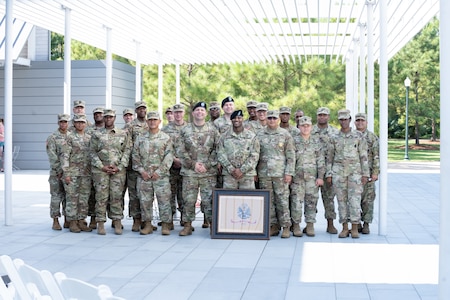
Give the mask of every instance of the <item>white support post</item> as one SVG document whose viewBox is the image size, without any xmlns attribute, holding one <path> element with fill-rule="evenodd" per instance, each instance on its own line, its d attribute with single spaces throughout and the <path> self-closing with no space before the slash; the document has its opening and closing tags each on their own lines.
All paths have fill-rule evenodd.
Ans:
<svg viewBox="0 0 450 300">
<path fill-rule="evenodd" d="M 180 102 L 180 64 L 177 60 L 175 64 L 176 70 L 176 104 L 179 104 Z"/>
<path fill-rule="evenodd" d="M 71 39 L 72 41 L 71 34 L 71 9 L 67 7 L 63 6 L 65 14 L 65 22 L 64 27 L 65 25 L 64 46 L 64 113 L 71 115 Z"/>
<path fill-rule="evenodd" d="M 163 117 L 163 70 L 162 57 L 162 53 L 159 53 L 158 73 L 158 111 L 161 117 L 162 119 Z"/>
<path fill-rule="evenodd" d="M 105 62 L 106 66 L 106 79 L 105 100 L 105 108 L 112 108 L 112 57 L 111 36 L 111 28 L 106 26 L 105 25 L 106 33 L 106 58 Z"/>
<path fill-rule="evenodd" d="M 365 59 L 365 46 L 366 48 L 365 41 L 365 24 L 361 23 L 359 24 L 360 32 L 360 37 L 359 42 L 360 46 L 359 65 L 359 108 L 353 113 L 355 114 L 359 112 L 365 112 L 366 102 L 365 100 L 366 96 L 366 81 L 365 70 L 366 66 Z"/>
<path fill-rule="evenodd" d="M 375 0 L 366 0 L 367 8 L 367 107 L 368 127 L 369 131 L 374 131 L 374 71 L 373 38 L 373 5 Z"/>
<path fill-rule="evenodd" d="M 140 42 L 139 42 L 135 40 L 136 50 L 136 61 L 135 72 L 136 70 L 135 79 L 135 98 L 134 102 L 140 101 L 142 97 L 141 86 L 141 80 L 142 82 L 141 76 L 141 72 L 140 53 Z"/>
</svg>

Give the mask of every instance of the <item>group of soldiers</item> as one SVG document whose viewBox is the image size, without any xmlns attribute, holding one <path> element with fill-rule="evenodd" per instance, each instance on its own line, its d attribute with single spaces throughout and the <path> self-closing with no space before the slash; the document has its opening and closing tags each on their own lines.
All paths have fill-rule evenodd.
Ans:
<svg viewBox="0 0 450 300">
<path fill-rule="evenodd" d="M 133 218 L 132 230 L 144 235 L 152 233 L 158 228 L 152 224 L 154 201 L 157 200 L 162 235 L 169 235 L 174 228 L 173 219 L 178 209 L 181 213 L 181 236 L 191 235 L 194 230 L 192 223 L 196 217 L 196 204 L 199 196 L 204 217 L 203 228 L 212 228 L 212 197 L 214 188 L 235 189 L 267 189 L 271 191 L 270 212 L 270 235 L 285 238 L 315 235 L 314 227 L 320 190 L 324 206 L 328 233 L 338 234 L 333 222 L 336 217 L 334 201 L 336 195 L 338 205 L 339 223 L 343 225 L 339 237 L 359 238 L 359 233 L 370 234 L 369 225 L 372 221 L 375 196 L 375 185 L 379 172 L 379 155 L 378 138 L 367 130 L 367 117 L 363 112 L 355 115 L 356 130 L 352 130 L 350 111 L 341 109 L 338 113 L 340 130 L 329 125 L 330 110 L 324 106 L 317 110 L 317 123 L 313 126 L 312 119 L 299 110 L 295 113 L 295 126 L 290 124 L 291 108 L 282 106 L 277 110 L 269 110 L 269 103 L 247 102 L 248 119 L 242 110 L 236 110 L 233 97 L 228 96 L 220 102 L 198 102 L 192 107 L 192 123 L 185 122 L 185 106 L 177 103 L 165 111 L 168 124 L 161 128 L 161 117 L 157 111 L 148 111 L 144 101 L 135 102 L 135 110 L 125 109 L 122 114 L 126 124 L 122 129 L 115 126 L 116 112 L 111 109 L 96 108 L 93 112 L 94 124 L 89 124 L 84 110 L 85 104 L 82 100 L 74 101 L 72 126 L 70 116 L 65 114 L 58 115 L 58 128 L 47 140 L 47 151 L 51 167 L 49 180 L 51 196 L 50 214 L 53 219 L 53 229 L 60 230 L 61 204 L 65 218 L 64 226 L 75 232 L 96 230 L 99 235 L 107 234 L 104 224 L 109 217 L 116 234 L 123 233 L 124 199 L 126 188 L 129 196 L 128 215 Z M 303 217 L 306 225 L 302 231 L 300 226 Z M 90 224 L 86 219 L 90 215 Z"/>
</svg>

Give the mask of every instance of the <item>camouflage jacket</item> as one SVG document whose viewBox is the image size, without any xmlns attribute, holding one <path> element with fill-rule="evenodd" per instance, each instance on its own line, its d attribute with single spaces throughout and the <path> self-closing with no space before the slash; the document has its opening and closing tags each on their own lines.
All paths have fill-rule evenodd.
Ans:
<svg viewBox="0 0 450 300">
<path fill-rule="evenodd" d="M 292 125 L 291 126 L 290 124 L 288 128 L 282 128 L 286 130 L 290 133 L 293 138 L 298 135 L 300 135 L 300 130 L 296 127 Z"/>
<path fill-rule="evenodd" d="M 137 118 L 132 121 L 124 126 L 124 130 L 128 131 L 133 143 L 135 141 L 137 136 L 140 134 L 148 132 L 148 126 L 146 121 L 142 122 L 138 119 Z"/>
<path fill-rule="evenodd" d="M 186 126 L 188 124 L 187 122 L 183 122 L 183 124 L 179 125 L 178 125 L 173 122 L 168 124 L 161 129 L 161 131 L 167 134 L 171 138 L 173 145 L 174 149 L 176 149 L 180 141 L 180 137 L 182 128 Z M 176 157 L 175 154 L 174 152 L 174 156 Z"/>
<path fill-rule="evenodd" d="M 296 152 L 296 159 L 295 170 L 296 176 L 313 176 L 316 178 L 324 178 L 326 168 L 325 164 L 325 160 L 321 145 L 319 140 L 317 137 L 311 136 L 307 140 L 303 138 L 301 134 L 294 137 L 294 141 Z"/>
<path fill-rule="evenodd" d="M 295 176 L 295 151 L 293 139 L 287 130 L 278 127 L 277 129 L 272 130 L 267 127 L 256 134 L 260 142 L 260 157 L 257 169 L 258 177 L 283 177 L 287 175 Z"/>
<path fill-rule="evenodd" d="M 61 163 L 61 159 L 62 149 L 66 142 L 67 138 L 71 133 L 68 131 L 65 133 L 63 133 L 58 129 L 49 136 L 46 141 L 46 150 L 48 158 L 50 165 L 50 175 L 58 175 L 63 173 Z"/>
<path fill-rule="evenodd" d="M 370 171 L 370 175 L 374 174 L 375 175 L 379 175 L 380 171 L 379 145 L 379 140 L 377 136 L 372 132 L 368 130 L 365 130 L 362 134 L 363 138 L 366 140 L 368 151 L 368 162 Z"/>
<path fill-rule="evenodd" d="M 220 116 L 219 118 L 214 121 L 214 125 L 219 132 L 221 134 L 222 134 L 226 132 L 231 128 L 232 124 L 231 120 L 228 119 L 224 116 Z"/>
<path fill-rule="evenodd" d="M 67 141 L 63 148 L 61 159 L 62 168 L 65 176 L 90 176 L 91 174 L 89 151 L 89 144 L 91 137 L 89 134 L 85 133 L 81 135 L 76 132 L 73 132 L 68 136 Z"/>
<path fill-rule="evenodd" d="M 339 131 L 338 129 L 330 125 L 327 126 L 329 127 L 323 128 L 324 129 L 318 127 L 317 125 L 318 124 L 314 125 L 311 131 L 311 136 L 318 138 L 320 142 L 325 159 L 325 163 L 327 163 L 327 147 L 329 142 L 330 136 L 331 136 L 338 133 Z"/>
</svg>

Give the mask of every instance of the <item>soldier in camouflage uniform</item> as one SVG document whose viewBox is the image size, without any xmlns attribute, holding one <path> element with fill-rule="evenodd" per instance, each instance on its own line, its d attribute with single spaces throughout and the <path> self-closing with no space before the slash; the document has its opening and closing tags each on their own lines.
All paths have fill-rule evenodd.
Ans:
<svg viewBox="0 0 450 300">
<path fill-rule="evenodd" d="M 234 100 L 230 95 L 222 100 L 222 104 L 221 106 L 224 113 L 223 115 L 214 121 L 214 124 L 220 134 L 222 134 L 227 131 L 231 128 L 231 122 L 230 117 L 233 112 L 235 110 L 234 101 Z"/>
<path fill-rule="evenodd" d="M 296 126 L 299 127 L 299 122 L 300 118 L 304 116 L 304 114 L 303 110 L 299 109 L 298 109 L 295 114 L 295 118 Z"/>
<path fill-rule="evenodd" d="M 373 217 L 374 203 L 376 195 L 375 190 L 375 181 L 377 181 L 380 169 L 379 152 L 379 141 L 377 136 L 372 132 L 367 129 L 367 115 L 364 113 L 358 113 L 355 117 L 355 125 L 357 130 L 361 132 L 364 139 L 366 140 L 368 148 L 368 160 L 370 175 L 368 181 L 365 185 L 361 197 L 362 220 L 364 223 L 362 227 L 360 223 L 358 229 L 364 234 L 369 234 L 370 232 L 369 224 L 373 221 Z"/>
<path fill-rule="evenodd" d="M 260 142 L 260 159 L 257 167 L 257 171 L 259 182 L 259 189 L 271 189 L 270 221 L 271 225 L 270 232 L 270 236 L 277 236 L 279 233 L 279 226 L 283 227 L 282 238 L 289 238 L 290 234 L 291 220 L 289 206 L 289 189 L 295 170 L 295 154 L 294 143 L 292 137 L 286 130 L 279 127 L 279 112 L 272 110 L 267 113 L 267 128 L 258 132 L 257 136 Z"/>
<path fill-rule="evenodd" d="M 326 175 L 328 184 L 332 185 L 338 201 L 339 222 L 344 226 L 338 238 L 345 238 L 349 236 L 348 221 L 352 222 L 351 234 L 352 238 L 359 238 L 358 228 L 361 218 L 361 194 L 364 186 L 367 182 L 369 174 L 369 169 L 367 157 L 367 144 L 360 132 L 351 129 L 350 124 L 351 120 L 350 111 L 346 109 L 338 111 L 338 116 L 341 129 L 338 133 L 330 137 L 327 159 L 327 171 Z"/>
<path fill-rule="evenodd" d="M 220 117 L 221 115 L 221 110 L 219 103 L 215 101 L 211 101 L 209 105 L 210 105 L 209 110 L 209 115 L 210 117 L 209 122 L 214 123 L 214 121 Z"/>
<path fill-rule="evenodd" d="M 181 169 L 181 163 L 180 159 L 176 155 L 176 149 L 179 144 L 180 140 L 181 129 L 187 125 L 187 123 L 184 119 L 185 112 L 185 108 L 183 104 L 175 104 L 173 107 L 174 121 L 168 124 L 162 128 L 162 131 L 168 135 L 169 135 L 174 146 L 173 163 L 170 169 L 170 178 L 169 178 L 171 194 L 171 201 L 170 199 L 172 215 L 176 215 L 177 205 L 179 210 L 182 214 L 184 204 L 183 200 L 182 185 L 182 177 L 180 173 Z M 173 226 L 170 227 L 173 229 Z M 184 225 L 180 223 L 180 225 Z"/>
<path fill-rule="evenodd" d="M 74 115 L 85 115 L 85 101 L 83 100 L 74 100 L 73 102 L 73 106 L 72 110 Z M 74 121 L 72 119 L 72 123 L 69 129 L 69 131 L 73 132 L 77 130 L 76 129 L 74 125 Z M 87 126 L 91 126 L 92 125 L 88 120 L 87 122 Z"/>
<path fill-rule="evenodd" d="M 114 126 L 116 116 L 115 111 L 111 109 L 104 109 L 105 128 L 93 132 L 90 143 L 90 151 L 92 175 L 95 189 L 96 205 L 97 234 L 106 235 L 104 224 L 106 220 L 107 205 L 109 205 L 108 217 L 113 220 L 115 234 L 123 234 L 121 220 L 123 217 L 123 190 L 125 186 L 126 174 L 126 169 L 128 165 L 131 153 L 131 139 L 126 131 Z"/>
<path fill-rule="evenodd" d="M 256 109 L 257 120 L 249 122 L 256 134 L 257 133 L 266 128 L 267 124 L 267 119 L 268 103 L 262 102 L 263 103 L 258 103 Z"/>
<path fill-rule="evenodd" d="M 170 106 L 166 109 L 165 113 L 166 119 L 168 124 L 172 123 L 174 120 L 173 109 L 174 108 Z"/>
<path fill-rule="evenodd" d="M 289 107 L 284 106 L 279 108 L 280 120 L 280 127 L 287 130 L 291 135 L 294 139 L 295 136 L 300 134 L 300 129 L 295 126 L 294 126 L 289 123 L 291 114 L 291 108 Z"/>
<path fill-rule="evenodd" d="M 328 123 L 330 115 L 330 110 L 326 107 L 320 107 L 317 111 L 317 124 L 313 126 L 312 130 L 311 135 L 318 138 L 321 144 L 322 149 L 324 153 L 325 163 L 327 163 L 327 146 L 329 142 L 330 137 L 338 132 L 336 128 L 332 126 Z M 338 232 L 333 223 L 333 221 L 336 217 L 335 207 L 334 200 L 335 194 L 332 187 L 328 185 L 324 176 L 324 184 L 320 188 L 323 205 L 324 205 L 325 217 L 327 220 L 327 227 L 326 232 L 332 234 L 336 234 Z"/>
<path fill-rule="evenodd" d="M 63 173 L 60 160 L 62 152 L 62 148 L 65 144 L 69 133 L 68 129 L 69 125 L 70 117 L 68 114 L 58 114 L 58 129 L 47 138 L 46 145 L 46 150 L 50 165 L 50 175 L 48 181 L 49 181 L 51 198 L 50 207 L 50 217 L 53 218 L 52 230 L 62 230 L 58 219 L 61 215 L 61 205 L 63 212 L 65 211 L 66 197 L 62 179 Z M 65 228 L 67 228 L 69 224 L 65 224 Z"/>
<path fill-rule="evenodd" d="M 170 136 L 159 130 L 161 120 L 158 112 L 152 111 L 147 114 L 148 131 L 137 136 L 133 146 L 132 155 L 133 169 L 141 175 L 137 179 L 137 189 L 140 202 L 142 221 L 145 227 L 140 230 L 140 235 L 145 235 L 153 233 L 153 227 L 152 223 L 153 215 L 153 203 L 156 195 L 158 202 L 159 213 L 162 224 L 162 235 L 170 235 L 170 227 L 173 226 L 171 203 L 170 202 L 171 198 L 169 178 L 170 174 L 169 170 L 173 162 L 173 144 Z"/>
<path fill-rule="evenodd" d="M 223 188 L 230 189 L 255 189 L 256 166 L 259 160 L 260 144 L 253 131 L 245 129 L 243 125 L 243 114 L 241 109 L 233 112 L 230 118 L 232 122 L 232 130 L 230 130 L 221 135 L 217 151 L 218 161 L 221 165 L 224 179 Z"/>
<path fill-rule="evenodd" d="M 126 176 L 126 186 L 128 189 L 129 200 L 128 207 L 128 216 L 133 218 L 132 232 L 139 232 L 141 225 L 141 211 L 139 198 L 137 192 L 136 186 L 139 173 L 132 169 L 132 161 L 130 156 L 129 165 L 127 169 Z M 129 123 L 124 125 L 124 130 L 128 132 L 130 136 L 132 145 L 138 136 L 148 131 L 148 125 L 146 120 L 147 108 L 146 102 L 140 101 L 135 102 L 135 107 L 136 117 L 133 121 Z"/>
<path fill-rule="evenodd" d="M 203 101 L 194 105 L 192 113 L 193 118 L 193 122 L 184 127 L 181 131 L 180 140 L 180 145 L 177 150 L 179 156 L 182 163 L 181 175 L 183 176 L 183 188 L 184 202 L 183 213 L 184 229 L 178 234 L 181 236 L 192 235 L 192 223 L 195 219 L 195 205 L 197 200 L 199 188 L 202 202 L 207 219 L 211 224 L 212 212 L 212 190 L 216 186 L 217 166 L 216 148 L 219 140 L 219 133 L 215 127 L 209 122 L 205 122 L 207 105 Z"/>
<path fill-rule="evenodd" d="M 135 112 L 130 108 L 127 108 L 123 110 L 123 119 L 126 125 L 130 123 L 134 120 L 134 116 Z"/>
<path fill-rule="evenodd" d="M 304 116 L 299 119 L 300 134 L 294 137 L 296 153 L 296 160 L 295 175 L 291 185 L 290 206 L 291 216 L 293 223 L 293 236 L 303 236 L 300 227 L 303 211 L 303 202 L 304 204 L 304 210 L 305 220 L 307 224 L 305 231 L 307 236 L 315 236 L 314 225 L 316 218 L 319 187 L 323 185 L 323 180 L 325 173 L 325 159 L 320 142 L 317 137 L 311 136 L 312 124 L 310 117 Z"/>
<path fill-rule="evenodd" d="M 257 101 L 251 100 L 246 103 L 246 106 L 249 117 L 248 119 L 244 121 L 244 125 L 245 125 L 252 121 L 257 121 L 257 117 L 256 110 L 258 103 Z"/>
<path fill-rule="evenodd" d="M 89 143 L 91 136 L 84 131 L 87 124 L 87 120 L 86 115 L 74 115 L 73 122 L 76 130 L 68 136 L 65 144 L 62 149 L 61 161 L 63 172 L 63 180 L 66 193 L 66 215 L 67 219 L 70 223 L 69 228 L 71 232 L 79 233 L 81 231 L 85 231 L 89 232 L 93 230 L 86 225 L 85 219 L 88 213 L 88 202 L 92 185 L 89 152 Z"/>
</svg>

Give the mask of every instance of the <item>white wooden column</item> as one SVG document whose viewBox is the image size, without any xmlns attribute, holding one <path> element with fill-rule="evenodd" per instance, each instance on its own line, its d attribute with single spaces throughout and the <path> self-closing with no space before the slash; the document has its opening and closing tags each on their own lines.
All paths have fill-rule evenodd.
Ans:
<svg viewBox="0 0 450 300">
<path fill-rule="evenodd" d="M 354 115 L 359 112 L 366 112 L 366 90 L 365 67 L 366 69 L 365 56 L 366 49 L 365 40 L 365 26 L 364 22 L 359 24 L 360 32 L 360 36 L 359 43 L 360 47 L 359 64 L 359 107 L 357 111 L 353 111 Z"/>
<path fill-rule="evenodd" d="M 373 5 L 376 0 L 366 0 L 367 8 L 367 107 L 368 127 L 369 131 L 374 131 L 374 71 L 373 38 Z"/>
<path fill-rule="evenodd" d="M 111 28 L 106 26 L 104 26 L 104 27 L 106 31 L 106 57 L 105 61 L 106 67 L 106 78 L 105 99 L 105 108 L 112 108 L 112 50 L 111 43 L 112 45 L 111 36 Z"/>
<path fill-rule="evenodd" d="M 65 26 L 64 45 L 64 113 L 65 113 L 70 115 L 72 110 L 71 107 L 71 39 L 72 41 L 71 34 L 71 9 L 67 7 L 63 6 L 64 11 L 65 15 L 65 21 L 64 28 Z"/>
<path fill-rule="evenodd" d="M 158 111 L 161 117 L 161 120 L 163 117 L 163 72 L 162 53 L 159 53 L 158 73 Z"/>
<path fill-rule="evenodd" d="M 142 87 L 141 80 L 142 82 L 141 73 L 140 52 L 140 42 L 139 42 L 135 40 L 136 52 L 136 60 L 135 73 L 136 71 L 135 78 L 135 97 L 134 102 L 141 101 L 142 96 L 141 85 Z"/>
</svg>

